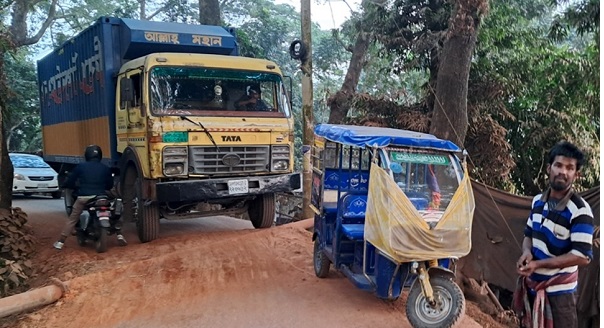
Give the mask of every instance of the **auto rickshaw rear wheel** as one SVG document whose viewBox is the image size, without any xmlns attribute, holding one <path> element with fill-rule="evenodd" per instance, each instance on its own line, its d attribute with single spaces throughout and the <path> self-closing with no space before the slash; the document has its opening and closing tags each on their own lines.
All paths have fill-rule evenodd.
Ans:
<svg viewBox="0 0 604 328">
<path fill-rule="evenodd" d="M 418 279 L 412 284 L 408 297 L 406 307 L 406 314 L 409 321 L 413 327 L 436 328 L 447 328 L 452 327 L 462 320 L 465 314 L 465 300 L 463 293 L 459 287 L 452 279 L 439 276 L 432 276 L 430 280 L 436 304 L 432 305 L 428 301 L 424 296 Z"/>
<path fill-rule="evenodd" d="M 315 273 L 317 277 L 322 278 L 327 277 L 330 269 L 331 260 L 330 262 L 329 258 L 325 254 L 321 248 L 319 238 L 316 238 L 314 242 L 313 260 Z"/>
</svg>

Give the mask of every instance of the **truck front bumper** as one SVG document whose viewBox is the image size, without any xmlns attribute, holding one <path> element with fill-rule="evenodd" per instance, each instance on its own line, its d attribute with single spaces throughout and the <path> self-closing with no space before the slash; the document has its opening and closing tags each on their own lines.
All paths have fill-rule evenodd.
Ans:
<svg viewBox="0 0 604 328">
<path fill-rule="evenodd" d="M 188 180 L 180 181 L 160 182 L 156 183 L 157 200 L 161 202 L 177 202 L 179 201 L 190 202 L 229 197 L 233 197 L 281 192 L 289 192 L 300 188 L 301 181 L 299 173 L 271 176 L 258 176 L 235 178 L 231 178 L 200 180 Z M 247 180 L 248 188 L 248 192 L 244 193 L 229 193 L 228 182 L 234 180 Z"/>
</svg>

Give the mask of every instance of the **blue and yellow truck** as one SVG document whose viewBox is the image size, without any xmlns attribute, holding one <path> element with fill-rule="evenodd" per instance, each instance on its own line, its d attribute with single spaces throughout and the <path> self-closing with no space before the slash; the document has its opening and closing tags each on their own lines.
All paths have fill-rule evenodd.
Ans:
<svg viewBox="0 0 604 328">
<path fill-rule="evenodd" d="M 293 159 L 294 125 L 288 93 L 281 70 L 273 61 L 239 56 L 238 44 L 233 30 L 224 27 L 102 17 L 89 27 L 37 62 L 41 111 L 44 159 L 55 168 L 62 179 L 83 159 L 83 151 L 88 144 L 100 145 L 104 152 L 103 163 L 111 167 L 124 203 L 123 219 L 135 221 L 140 242 L 148 242 L 158 237 L 160 219 L 177 219 L 224 214 L 231 215 L 248 213 L 254 228 L 266 228 L 273 224 L 275 213 L 275 193 L 291 191 L 300 187 L 299 173 L 295 173 Z"/>
</svg>

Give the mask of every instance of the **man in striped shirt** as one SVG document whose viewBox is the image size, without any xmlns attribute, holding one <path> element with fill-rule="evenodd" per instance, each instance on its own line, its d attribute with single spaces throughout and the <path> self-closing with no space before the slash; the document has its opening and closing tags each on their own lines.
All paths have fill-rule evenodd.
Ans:
<svg viewBox="0 0 604 328">
<path fill-rule="evenodd" d="M 550 150 L 547 170 L 550 188 L 533 199 L 532 209 L 524 231 L 523 252 L 517 263 L 517 273 L 524 277 L 531 303 L 545 304 L 540 313 L 535 313 L 538 306 L 533 307 L 532 319 L 541 314 L 540 324 L 548 323 L 558 327 L 570 328 L 577 327 L 576 300 L 575 292 L 577 287 L 578 266 L 588 265 L 592 258 L 593 215 L 589 204 L 572 190 L 572 184 L 579 175 L 579 171 L 584 161 L 584 155 L 576 146 L 567 142 L 560 142 Z"/>
</svg>

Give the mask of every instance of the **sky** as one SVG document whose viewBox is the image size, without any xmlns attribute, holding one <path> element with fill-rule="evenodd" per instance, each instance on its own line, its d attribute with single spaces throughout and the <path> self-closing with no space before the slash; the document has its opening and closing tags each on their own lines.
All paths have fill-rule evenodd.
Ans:
<svg viewBox="0 0 604 328">
<path fill-rule="evenodd" d="M 311 4 L 311 20 L 319 24 L 322 30 L 329 29 L 338 28 L 344 21 L 350 17 L 350 10 L 347 3 L 355 10 L 357 11 L 361 0 L 346 0 L 346 3 L 342 0 L 310 0 Z M 301 0 L 275 0 L 276 4 L 285 3 L 290 4 L 300 11 Z"/>
</svg>

